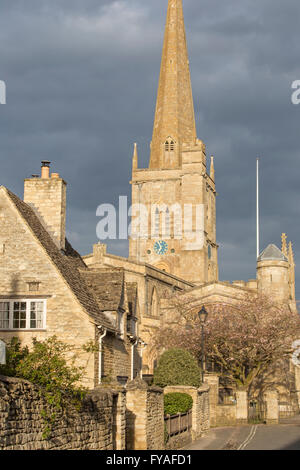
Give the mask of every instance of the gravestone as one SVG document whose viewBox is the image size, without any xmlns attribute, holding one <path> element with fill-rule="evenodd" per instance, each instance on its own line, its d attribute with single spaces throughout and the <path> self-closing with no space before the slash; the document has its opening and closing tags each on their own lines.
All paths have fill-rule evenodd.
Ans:
<svg viewBox="0 0 300 470">
<path fill-rule="evenodd" d="M 6 363 L 6 345 L 1 339 L 0 341 L 0 365 L 5 365 Z"/>
</svg>

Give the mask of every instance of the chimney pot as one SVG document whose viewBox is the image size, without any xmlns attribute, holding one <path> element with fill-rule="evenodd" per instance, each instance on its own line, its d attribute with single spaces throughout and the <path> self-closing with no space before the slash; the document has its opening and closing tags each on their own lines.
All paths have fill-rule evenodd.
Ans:
<svg viewBox="0 0 300 470">
<path fill-rule="evenodd" d="M 45 160 L 44 160 L 40 163 L 42 164 L 41 169 L 41 178 L 49 178 L 50 176 L 50 163 L 52 162 Z"/>
</svg>

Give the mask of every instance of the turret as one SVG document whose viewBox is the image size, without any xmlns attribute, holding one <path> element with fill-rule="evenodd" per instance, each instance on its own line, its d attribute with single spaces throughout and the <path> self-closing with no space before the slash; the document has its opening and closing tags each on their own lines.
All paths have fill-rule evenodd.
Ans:
<svg viewBox="0 0 300 470">
<path fill-rule="evenodd" d="M 257 270 L 258 292 L 265 294 L 269 297 L 271 296 L 274 300 L 283 301 L 287 301 L 290 299 L 289 278 L 289 263 L 287 258 L 279 248 L 275 244 L 270 244 L 260 255 L 257 261 Z"/>
</svg>

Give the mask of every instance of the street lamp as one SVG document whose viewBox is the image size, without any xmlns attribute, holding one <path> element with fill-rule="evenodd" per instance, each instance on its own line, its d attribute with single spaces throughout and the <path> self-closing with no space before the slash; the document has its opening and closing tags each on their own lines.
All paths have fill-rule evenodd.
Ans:
<svg viewBox="0 0 300 470">
<path fill-rule="evenodd" d="M 198 313 L 199 318 L 201 326 L 201 360 L 202 378 L 202 384 L 204 381 L 204 326 L 206 322 L 208 314 L 204 306 L 203 306 L 199 312 Z"/>
</svg>

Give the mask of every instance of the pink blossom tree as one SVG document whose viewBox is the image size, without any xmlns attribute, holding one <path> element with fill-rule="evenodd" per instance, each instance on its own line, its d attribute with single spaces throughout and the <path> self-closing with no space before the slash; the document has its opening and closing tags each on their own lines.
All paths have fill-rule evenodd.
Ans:
<svg viewBox="0 0 300 470">
<path fill-rule="evenodd" d="M 298 313 L 292 312 L 287 304 L 280 304 L 262 296 L 249 296 L 232 304 L 216 303 L 205 305 L 208 312 L 204 333 L 206 358 L 218 365 L 226 376 L 234 382 L 238 389 L 249 390 L 254 381 L 273 367 L 278 361 L 291 356 L 293 340 L 300 338 L 300 317 Z M 174 314 L 181 320 L 160 330 L 153 342 L 153 347 L 160 351 L 168 349 L 174 346 L 188 350 L 199 360 L 202 354 L 201 345 L 201 328 L 197 313 L 200 305 L 191 297 L 177 296 L 173 303 Z"/>
</svg>

